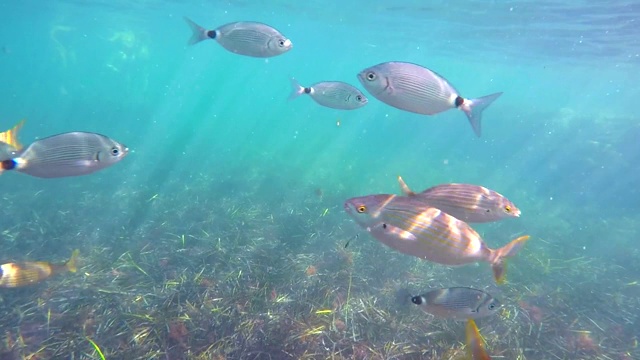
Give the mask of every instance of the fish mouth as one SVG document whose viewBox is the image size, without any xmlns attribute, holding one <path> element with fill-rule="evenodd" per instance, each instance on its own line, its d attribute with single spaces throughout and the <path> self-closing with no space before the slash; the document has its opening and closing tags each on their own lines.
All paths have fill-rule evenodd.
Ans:
<svg viewBox="0 0 640 360">
<path fill-rule="evenodd" d="M 293 45 L 290 39 L 286 39 L 284 42 L 284 47 L 287 48 L 293 48 Z"/>
</svg>

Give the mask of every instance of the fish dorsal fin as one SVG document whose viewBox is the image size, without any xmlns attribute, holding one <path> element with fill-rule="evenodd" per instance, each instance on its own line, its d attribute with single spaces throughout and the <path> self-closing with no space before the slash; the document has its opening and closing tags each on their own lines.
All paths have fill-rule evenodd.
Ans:
<svg viewBox="0 0 640 360">
<path fill-rule="evenodd" d="M 412 191 L 404 181 L 401 176 L 398 176 L 398 182 L 402 192 L 406 195 L 408 196 L 412 196 L 416 195 L 416 193 Z"/>
<path fill-rule="evenodd" d="M 21 150 L 23 148 L 22 144 L 18 141 L 18 133 L 24 124 L 26 120 L 24 118 L 20 121 L 10 129 L 4 132 L 0 133 L 0 142 L 3 142 L 11 146 L 17 150 Z"/>
</svg>

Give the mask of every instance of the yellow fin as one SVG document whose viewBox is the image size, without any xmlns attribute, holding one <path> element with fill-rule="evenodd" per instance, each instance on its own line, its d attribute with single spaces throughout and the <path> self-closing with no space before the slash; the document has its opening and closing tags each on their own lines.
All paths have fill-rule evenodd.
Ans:
<svg viewBox="0 0 640 360">
<path fill-rule="evenodd" d="M 488 354 L 485 349 L 484 341 L 474 320 L 469 318 L 466 325 L 466 340 L 469 357 L 468 358 L 472 360 L 490 360 L 491 358 Z"/>
<path fill-rule="evenodd" d="M 77 259 L 79 255 L 79 250 L 77 249 L 73 251 L 71 256 L 69 260 L 67 261 L 65 265 L 68 270 L 69 271 L 73 273 L 77 272 Z"/>
<path fill-rule="evenodd" d="M 18 133 L 24 124 L 26 120 L 24 118 L 20 121 L 10 129 L 4 132 L 0 133 L 0 141 L 5 143 L 11 146 L 17 150 L 21 150 L 23 148 L 22 144 L 18 141 Z"/>
<path fill-rule="evenodd" d="M 527 241 L 530 237 L 529 235 L 525 235 L 515 239 L 503 247 L 492 251 L 492 257 L 491 264 L 495 280 L 497 284 L 503 284 L 506 280 L 506 263 L 505 258 L 512 257 L 516 255 L 524 246 Z"/>
</svg>

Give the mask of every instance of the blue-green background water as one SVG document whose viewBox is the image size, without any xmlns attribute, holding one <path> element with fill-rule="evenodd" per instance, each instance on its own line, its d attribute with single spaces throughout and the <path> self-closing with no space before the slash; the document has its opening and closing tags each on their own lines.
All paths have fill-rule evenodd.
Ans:
<svg viewBox="0 0 640 360">
<path fill-rule="evenodd" d="M 168 233 L 189 233 L 193 223 L 207 218 L 212 204 L 237 200 L 240 207 L 256 206 L 282 226 L 270 241 L 282 241 L 288 254 L 326 252 L 360 232 L 341 209 L 344 199 L 365 194 L 399 192 L 395 178 L 400 174 L 415 190 L 450 181 L 479 184 L 506 194 L 522 211 L 522 218 L 475 227 L 494 248 L 523 233 L 533 236 L 526 251 L 536 254 L 552 253 L 561 261 L 584 256 L 594 265 L 621 269 L 615 274 L 628 283 L 637 280 L 638 264 L 640 126 L 636 105 L 640 92 L 639 5 L 632 1 L 597 6 L 591 2 L 464 1 L 454 2 L 385 1 L 321 2 L 173 2 L 169 1 L 119 2 L 103 1 L 7 2 L 0 3 L 0 68 L 1 130 L 8 129 L 21 118 L 28 118 L 20 137 L 24 143 L 56 133 L 79 130 L 103 133 L 128 145 L 133 153 L 110 169 L 85 177 L 45 180 L 18 174 L 1 175 L 2 202 L 0 225 L 7 251 L 0 253 L 0 261 L 63 259 L 77 246 L 84 254 L 105 245 L 129 251 Z M 355 74 L 370 65 L 393 60 L 414 62 L 430 68 L 447 78 L 466 97 L 476 97 L 503 90 L 504 94 L 484 113 L 482 138 L 475 137 L 463 113 L 454 110 L 430 117 L 402 112 L 371 98 L 368 106 L 352 112 L 324 108 L 305 97 L 288 102 L 290 76 L 306 85 L 325 80 L 342 80 L 361 88 Z M 253 20 L 271 24 L 291 39 L 295 47 L 289 53 L 268 60 L 236 56 L 210 40 L 187 48 L 190 31 L 181 17 L 187 16 L 209 29 L 232 21 Z M 300 248 L 296 241 L 304 232 L 288 229 L 294 213 L 298 220 L 324 218 L 314 231 L 320 234 Z M 363 233 L 350 247 L 363 246 L 381 256 L 379 267 L 385 267 L 385 257 L 414 262 L 385 248 Z M 513 281 L 528 284 L 550 281 L 540 274 L 520 273 L 515 260 Z M 591 279 L 587 288 L 598 294 L 605 279 Z M 490 272 L 485 268 L 475 281 L 490 285 Z M 212 219 L 207 232 L 228 226 Z M 545 276 L 563 277 L 562 270 Z"/>
</svg>

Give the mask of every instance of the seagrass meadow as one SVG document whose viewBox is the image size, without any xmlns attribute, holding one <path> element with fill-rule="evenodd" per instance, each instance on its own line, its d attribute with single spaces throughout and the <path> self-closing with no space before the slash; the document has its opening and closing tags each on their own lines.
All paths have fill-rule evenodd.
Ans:
<svg viewBox="0 0 640 360">
<path fill-rule="evenodd" d="M 89 131 L 107 135 L 127 145 L 131 151 L 121 162 L 88 176 L 42 179 L 11 171 L 0 173 L 0 264 L 28 261 L 65 262 L 76 248 L 80 251 L 77 273 L 61 273 L 34 285 L 0 289 L 0 360 L 73 359 L 429 359 L 466 360 L 465 322 L 438 318 L 424 312 L 401 294 L 419 294 L 434 288 L 468 286 L 489 292 L 504 305 L 496 315 L 476 320 L 491 358 L 514 360 L 640 360 L 640 187 L 640 121 L 633 105 L 639 96 L 637 6 L 630 2 L 605 7 L 589 3 L 515 1 L 493 3 L 465 0 L 455 7 L 448 2 L 384 2 L 270 1 L 262 3 L 148 1 L 0 2 L 0 132 L 27 118 L 19 138 L 25 145 L 49 135 L 71 131 Z M 487 262 L 452 268 L 398 253 L 380 243 L 349 218 L 343 206 L 346 199 L 371 194 L 402 194 L 396 180 L 400 174 L 416 192 L 445 182 L 477 184 L 498 191 L 519 206 L 522 216 L 473 226 L 492 249 L 522 235 L 532 236 L 522 251 L 508 261 L 506 285 L 496 285 Z M 383 61 L 407 61 L 427 66 L 446 78 L 468 97 L 504 92 L 484 113 L 481 138 L 475 136 L 463 113 L 454 109 L 431 117 L 404 112 L 380 102 L 359 86 L 356 73 Z M 279 28 L 295 45 L 288 53 L 262 60 L 228 52 L 213 40 L 187 47 L 190 31 L 182 15 L 210 28 L 234 21 L 257 20 Z M 304 95 L 287 102 L 291 76 L 307 86 L 319 81 L 341 80 L 362 89 L 370 103 L 351 112 L 322 107 Z"/>
</svg>

